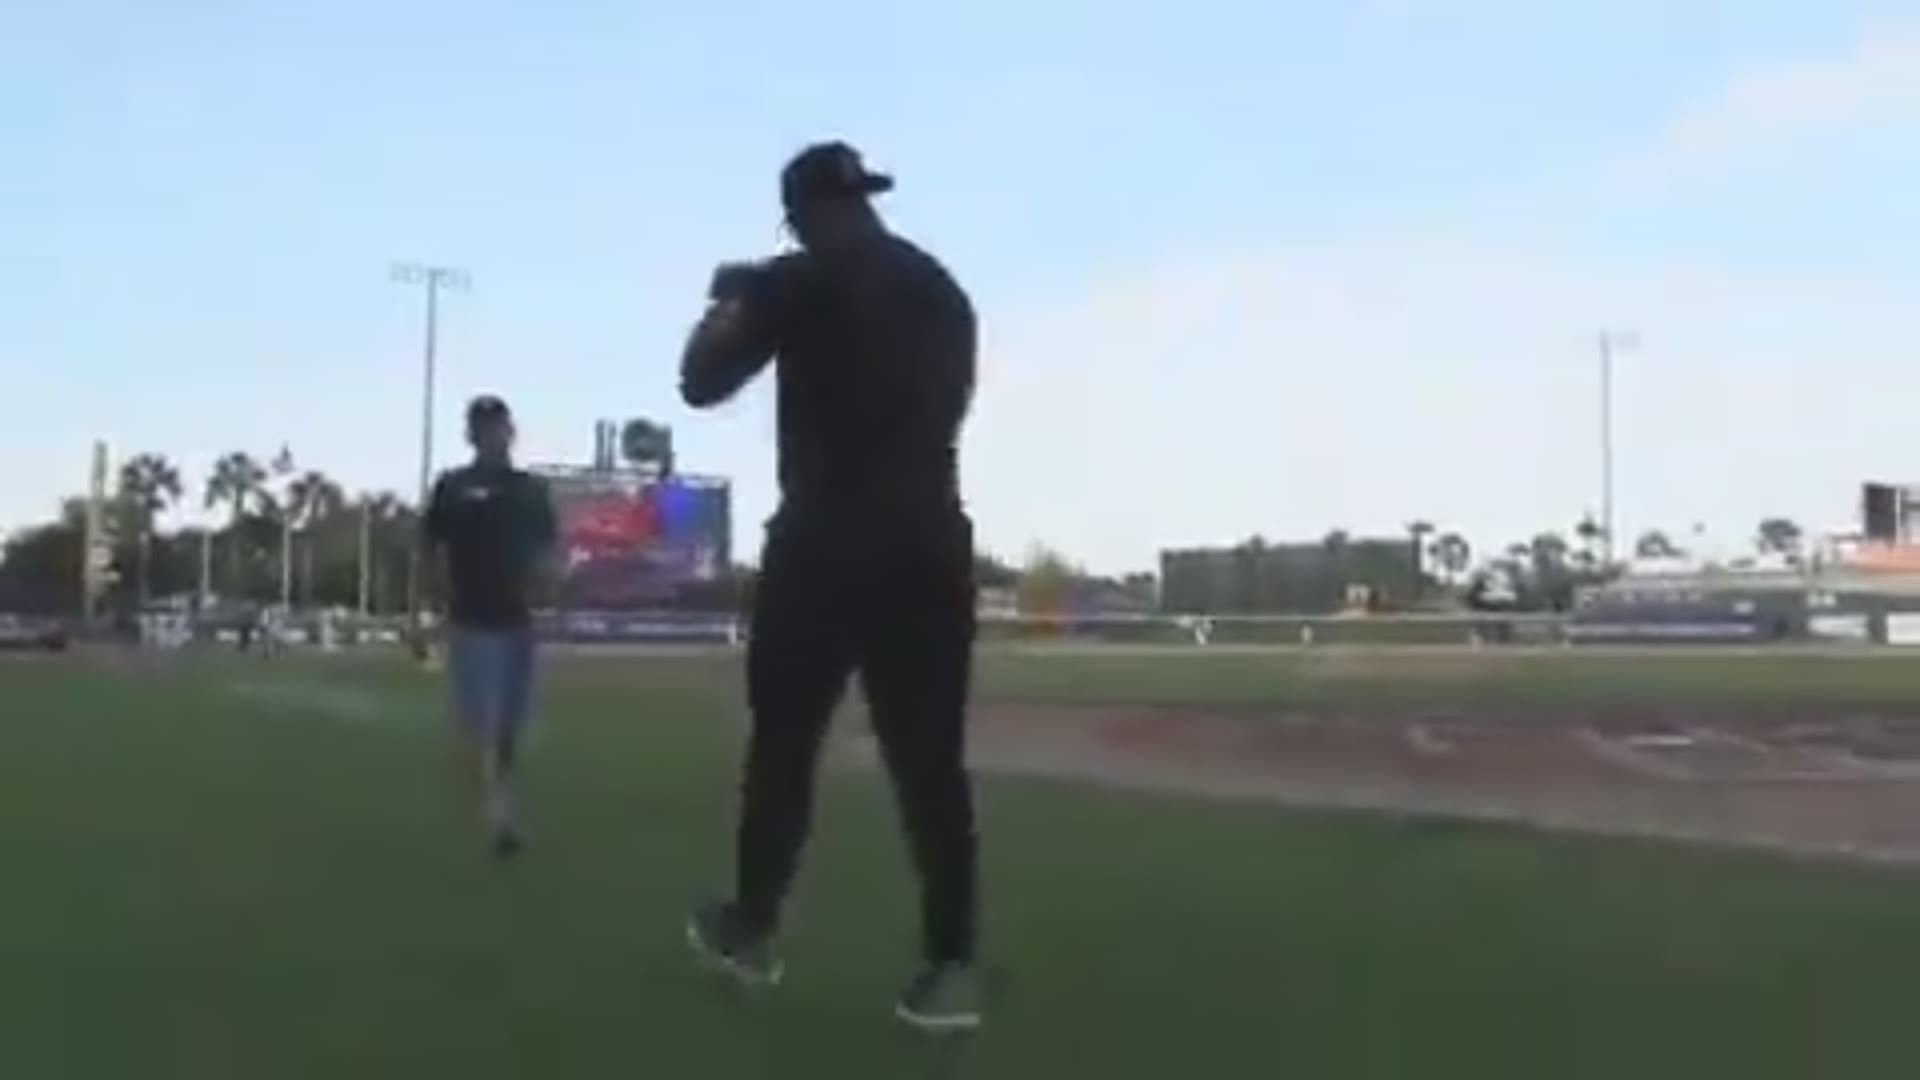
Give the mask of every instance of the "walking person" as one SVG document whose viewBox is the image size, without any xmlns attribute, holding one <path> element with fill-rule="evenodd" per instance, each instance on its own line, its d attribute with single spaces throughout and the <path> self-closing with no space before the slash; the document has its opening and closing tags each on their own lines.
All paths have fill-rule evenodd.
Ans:
<svg viewBox="0 0 1920 1080">
<path fill-rule="evenodd" d="M 447 665 L 460 777 L 473 794 L 497 855 L 510 858 L 525 842 L 514 788 L 518 753 L 532 705 L 535 657 L 529 595 L 556 535 L 554 515 L 546 483 L 513 465 L 514 426 L 507 404 L 496 396 L 475 397 L 467 409 L 466 428 L 475 455 L 469 464 L 444 473 L 435 484 L 424 519 L 424 538 L 431 552 L 443 553 L 447 591 Z"/>
<path fill-rule="evenodd" d="M 964 734 L 975 620 L 972 525 L 958 491 L 957 444 L 975 384 L 976 325 L 970 299 L 939 262 L 885 227 L 870 199 L 892 188 L 891 178 L 868 171 L 855 150 L 837 141 L 805 148 L 781 172 L 784 216 L 801 249 L 762 263 L 725 265 L 715 272 L 707 311 L 690 338 L 682 362 L 681 391 L 688 405 L 704 408 L 723 402 L 772 362 L 776 370 L 780 501 L 769 522 L 750 622 L 747 668 L 751 731 L 746 752 L 732 898 L 697 909 L 686 931 L 698 952 L 747 983 L 775 984 L 783 971 L 773 948 L 781 911 L 806 841 L 823 738 L 851 675 L 860 677 L 920 880 L 924 966 L 899 998 L 897 1016 L 930 1032 L 968 1030 L 982 1023 L 975 967 L 977 844 Z"/>
</svg>

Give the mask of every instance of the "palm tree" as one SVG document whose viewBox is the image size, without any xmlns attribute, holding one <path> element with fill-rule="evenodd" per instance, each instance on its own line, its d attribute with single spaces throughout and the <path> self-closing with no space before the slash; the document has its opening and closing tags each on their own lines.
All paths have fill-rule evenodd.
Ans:
<svg viewBox="0 0 1920 1080">
<path fill-rule="evenodd" d="M 1796 560 L 1801 552 L 1804 534 L 1800 526 L 1790 519 L 1782 517 L 1769 517 L 1761 521 L 1757 528 L 1757 546 L 1760 552 L 1778 554 Z"/>
<path fill-rule="evenodd" d="M 1575 527 L 1574 533 L 1579 543 L 1579 551 L 1578 560 L 1584 569 L 1591 570 L 1599 565 L 1601 545 L 1607 539 L 1605 528 L 1588 512 Z"/>
<path fill-rule="evenodd" d="M 1426 570 L 1425 559 L 1427 538 L 1436 533 L 1436 527 L 1430 522 L 1420 518 L 1406 524 L 1406 530 L 1410 538 L 1411 544 L 1414 595 L 1417 600 L 1422 590 Z"/>
<path fill-rule="evenodd" d="M 344 492 L 339 485 L 318 471 L 309 470 L 293 480 L 288 487 L 288 522 L 304 541 L 302 577 L 302 593 L 307 603 L 312 603 L 314 590 L 314 539 L 311 534 L 315 526 L 340 512 L 346 505 Z"/>
<path fill-rule="evenodd" d="M 1471 566 L 1472 550 L 1468 541 L 1457 532 L 1448 532 L 1434 541 L 1433 552 L 1435 562 L 1451 581 L 1457 582 Z"/>
<path fill-rule="evenodd" d="M 216 460 L 206 485 L 204 503 L 208 510 L 224 505 L 228 510 L 231 586 L 238 593 L 242 587 L 241 578 L 244 540 L 240 525 L 249 509 L 262 505 L 267 471 L 247 453 L 235 450 Z"/>
<path fill-rule="evenodd" d="M 163 455 L 142 452 L 122 464 L 119 476 L 119 499 L 122 509 L 133 519 L 128 523 L 135 529 L 138 557 L 138 596 L 143 603 L 150 598 L 150 579 L 152 539 L 156 522 L 182 495 L 183 488 L 179 470 Z"/>
<path fill-rule="evenodd" d="M 1639 559 L 1668 559 L 1678 557 L 1684 553 L 1663 530 L 1653 529 L 1642 534 L 1635 543 L 1635 554 Z"/>
<path fill-rule="evenodd" d="M 1568 572 L 1570 546 L 1565 538 L 1555 533 L 1548 532 L 1535 535 L 1528 548 L 1531 560 L 1532 582 L 1537 595 L 1549 610 L 1562 610 L 1570 597 L 1573 583 Z"/>
<path fill-rule="evenodd" d="M 1561 569 L 1566 565 L 1570 547 L 1564 538 L 1554 533 L 1543 533 L 1534 537 L 1528 548 L 1530 555 L 1537 566 L 1546 569 Z"/>
</svg>

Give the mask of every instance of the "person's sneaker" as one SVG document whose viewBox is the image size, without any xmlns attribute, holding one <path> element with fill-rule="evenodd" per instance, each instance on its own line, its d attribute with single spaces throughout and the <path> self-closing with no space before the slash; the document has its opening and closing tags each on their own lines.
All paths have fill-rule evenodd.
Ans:
<svg viewBox="0 0 1920 1080">
<path fill-rule="evenodd" d="M 973 968 L 963 965 L 948 964 L 929 967 L 916 977 L 899 999 L 895 1010 L 897 1018 L 908 1025 L 924 1032 L 939 1034 L 960 1034 L 976 1030 L 982 1025 L 982 993 L 979 979 Z"/>
<path fill-rule="evenodd" d="M 730 904 L 710 903 L 698 908 L 689 919 L 686 930 L 688 944 L 704 962 L 745 985 L 758 987 L 777 986 L 783 975 L 783 965 L 775 955 L 767 936 L 747 928 Z"/>
<path fill-rule="evenodd" d="M 491 838 L 491 851 L 494 857 L 502 862 L 511 861 L 525 849 L 525 838 L 522 832 L 516 825 L 501 825 L 494 828 Z"/>
</svg>

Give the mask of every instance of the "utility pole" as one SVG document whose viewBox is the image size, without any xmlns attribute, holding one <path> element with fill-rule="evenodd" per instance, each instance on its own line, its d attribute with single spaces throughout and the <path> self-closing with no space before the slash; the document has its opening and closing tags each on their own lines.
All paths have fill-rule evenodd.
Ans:
<svg viewBox="0 0 1920 1080">
<path fill-rule="evenodd" d="M 459 268 L 411 263 L 394 265 L 392 273 L 395 281 L 409 285 L 425 285 L 425 317 L 422 379 L 423 383 L 417 511 L 424 516 L 431 492 L 433 463 L 434 412 L 438 315 L 438 299 L 441 291 L 466 291 L 470 286 L 470 277 Z M 412 627 L 424 644 L 422 551 L 417 541 L 411 548 L 409 571 L 409 616 Z"/>
<path fill-rule="evenodd" d="M 1600 450 L 1602 477 L 1602 522 L 1605 565 L 1612 566 L 1615 560 L 1616 536 L 1614 485 L 1613 384 L 1613 361 L 1617 352 L 1633 350 L 1638 347 L 1637 338 L 1629 332 L 1603 331 L 1598 336 L 1600 371 Z"/>
</svg>

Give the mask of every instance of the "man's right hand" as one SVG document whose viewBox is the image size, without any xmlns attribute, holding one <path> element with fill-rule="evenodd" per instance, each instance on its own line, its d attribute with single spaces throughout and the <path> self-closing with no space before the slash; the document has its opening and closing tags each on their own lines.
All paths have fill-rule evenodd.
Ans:
<svg viewBox="0 0 1920 1080">
<path fill-rule="evenodd" d="M 710 303 L 690 337 L 681 362 L 681 395 L 691 407 L 706 408 L 727 400 L 769 363 L 778 350 L 788 298 L 788 283 L 797 264 L 790 255 L 768 261 L 725 263 L 716 268 L 709 289 Z"/>
<path fill-rule="evenodd" d="M 747 307 L 744 301 L 735 299 L 713 301 L 701 316 L 694 329 L 695 339 L 700 348 L 725 348 L 744 331 L 747 318 Z"/>
</svg>

